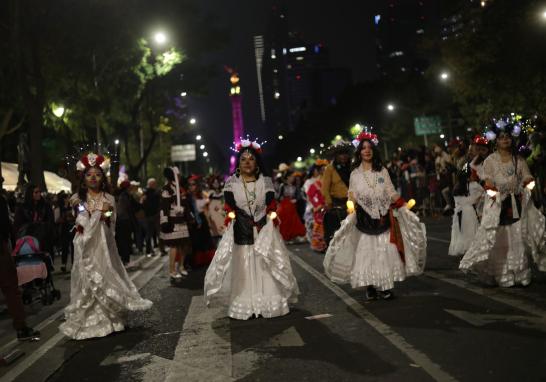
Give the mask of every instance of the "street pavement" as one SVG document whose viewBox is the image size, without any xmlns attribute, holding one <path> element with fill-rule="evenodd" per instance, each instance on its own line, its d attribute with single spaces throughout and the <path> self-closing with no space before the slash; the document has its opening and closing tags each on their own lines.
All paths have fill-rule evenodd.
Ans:
<svg viewBox="0 0 546 382">
<path fill-rule="evenodd" d="M 363 291 L 333 284 L 323 275 L 323 255 L 312 252 L 307 245 L 291 245 L 293 268 L 301 289 L 300 299 L 287 316 L 271 319 L 234 320 L 224 317 L 225 309 L 204 307 L 202 292 L 205 269 L 193 270 L 181 284 L 172 286 L 166 274 L 166 257 L 145 258 L 130 274 L 142 295 L 155 303 L 151 310 L 130 315 L 129 327 L 125 332 L 98 339 L 71 342 L 58 333 L 58 328 L 68 296 L 68 277 L 57 283 L 64 289 L 62 300 L 49 307 L 32 306 L 29 320 L 43 332 L 41 342 L 19 344 L 14 341 L 7 316 L 0 314 L 0 353 L 17 347 L 26 354 L 9 366 L 0 367 L 0 381 L 208 381 L 546 381 L 546 276 L 537 272 L 531 286 L 524 288 L 487 288 L 457 270 L 458 258 L 448 257 L 450 219 L 427 220 L 428 254 L 426 274 L 397 283 L 395 300 L 366 302 Z"/>
</svg>

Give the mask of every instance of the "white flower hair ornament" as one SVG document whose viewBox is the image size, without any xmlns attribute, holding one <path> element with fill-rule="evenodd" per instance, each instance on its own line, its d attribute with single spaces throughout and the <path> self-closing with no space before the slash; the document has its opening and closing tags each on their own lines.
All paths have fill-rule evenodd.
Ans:
<svg viewBox="0 0 546 382">
<path fill-rule="evenodd" d="M 370 142 L 375 146 L 377 146 L 379 142 L 379 140 L 377 134 L 372 133 L 366 130 L 360 132 L 357 136 L 352 142 L 352 143 L 355 147 L 359 147 L 358 146 L 361 142 L 366 140 Z"/>
<path fill-rule="evenodd" d="M 103 171 L 107 172 L 110 166 L 110 159 L 102 155 L 91 152 L 90 153 L 84 154 L 80 160 L 76 163 L 76 167 L 78 171 L 85 171 L 92 167 L 100 167 Z"/>
<path fill-rule="evenodd" d="M 525 126 L 525 121 L 521 118 L 523 116 L 512 113 L 511 115 L 506 117 L 502 117 L 498 119 L 493 119 L 493 123 L 489 125 L 485 128 L 485 136 L 488 141 L 494 141 L 500 133 L 506 133 L 510 134 L 514 138 L 518 138 L 521 134 Z"/>
<path fill-rule="evenodd" d="M 240 138 L 239 142 L 234 142 L 233 146 L 231 148 L 232 151 L 238 153 L 245 149 L 250 148 L 252 149 L 259 154 L 263 153 L 262 152 L 262 146 L 267 142 L 265 141 L 259 143 L 257 139 L 251 140 L 248 135 L 246 138 Z"/>
</svg>

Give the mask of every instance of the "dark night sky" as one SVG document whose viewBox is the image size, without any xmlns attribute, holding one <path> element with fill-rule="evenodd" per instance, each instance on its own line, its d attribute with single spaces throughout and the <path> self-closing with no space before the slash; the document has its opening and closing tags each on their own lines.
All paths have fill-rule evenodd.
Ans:
<svg viewBox="0 0 546 382">
<path fill-rule="evenodd" d="M 215 55 L 214 60 L 218 62 L 218 76 L 210 81 L 209 94 L 204 97 L 190 99 L 190 104 L 194 113 L 199 120 L 199 125 L 207 136 L 213 135 L 215 141 L 225 153 L 232 140 L 231 117 L 231 108 L 228 95 L 229 87 L 228 76 L 223 71 L 223 64 L 236 68 L 240 74 L 244 100 L 243 107 L 245 131 L 253 135 L 261 135 L 263 128 L 260 118 L 255 60 L 254 61 L 253 35 L 263 34 L 266 22 L 274 0 L 200 0 L 205 11 L 216 15 L 219 22 L 230 30 L 230 41 L 225 50 Z M 375 52 L 373 32 L 373 9 L 375 0 L 346 0 L 330 1 L 292 0 L 287 2 L 287 16 L 291 31 L 301 32 L 306 41 L 323 43 L 330 49 L 330 61 L 333 66 L 352 68 L 354 82 L 363 81 L 373 78 L 375 74 Z"/>
</svg>

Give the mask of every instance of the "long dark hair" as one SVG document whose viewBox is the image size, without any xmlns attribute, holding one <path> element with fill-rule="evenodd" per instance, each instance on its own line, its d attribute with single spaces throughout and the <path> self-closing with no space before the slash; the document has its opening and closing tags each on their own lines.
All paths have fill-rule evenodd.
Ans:
<svg viewBox="0 0 546 382">
<path fill-rule="evenodd" d="M 269 172 L 265 166 L 262 158 L 261 154 L 251 147 L 245 147 L 238 152 L 237 157 L 237 169 L 239 165 L 242 155 L 247 152 L 251 154 L 255 157 L 257 166 L 256 178 L 258 178 L 260 174 L 261 175 L 266 176 L 270 176 Z M 239 176 L 238 172 L 236 170 L 235 175 Z"/>
<path fill-rule="evenodd" d="M 78 197 L 81 202 L 86 202 L 87 198 L 87 193 L 88 189 L 85 183 L 85 174 L 93 167 L 89 167 L 82 172 L 78 189 Z M 99 187 L 99 191 L 105 192 L 109 192 L 109 187 L 108 180 L 104 171 L 100 166 L 94 166 L 94 168 L 99 169 L 102 175 L 102 179 L 101 183 Z"/>
<path fill-rule="evenodd" d="M 25 209 L 32 211 L 36 209 L 37 210 L 41 208 L 45 203 L 45 201 L 43 197 L 41 197 L 39 201 L 38 200 L 36 204 L 34 203 L 33 194 L 35 189 L 39 187 L 42 192 L 41 188 L 36 185 L 32 183 L 30 183 L 26 185 L 23 204 Z"/>
<path fill-rule="evenodd" d="M 371 144 L 373 156 L 372 154 L 372 170 L 377 172 L 381 171 L 383 167 L 383 163 L 381 159 L 381 155 L 378 148 L 369 140 L 361 140 L 358 145 L 353 157 L 351 169 L 353 170 L 359 167 L 362 163 L 361 152 L 365 141 Z"/>
</svg>

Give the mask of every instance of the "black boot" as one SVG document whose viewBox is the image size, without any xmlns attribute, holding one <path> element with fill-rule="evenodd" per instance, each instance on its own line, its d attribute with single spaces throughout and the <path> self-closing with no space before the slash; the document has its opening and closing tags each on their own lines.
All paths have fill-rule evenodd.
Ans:
<svg viewBox="0 0 546 382">
<path fill-rule="evenodd" d="M 394 294 L 392 290 L 387 290 L 385 291 L 379 291 L 379 295 L 381 299 L 385 300 L 389 300 L 394 298 Z"/>
<path fill-rule="evenodd" d="M 28 341 L 28 340 L 32 341 L 36 341 L 40 340 L 40 332 L 29 327 L 24 327 L 24 328 L 17 330 L 17 339 L 20 341 Z"/>
<path fill-rule="evenodd" d="M 366 290 L 366 299 L 369 300 L 377 300 L 378 296 L 377 294 L 377 290 L 372 286 L 368 286 Z"/>
</svg>

